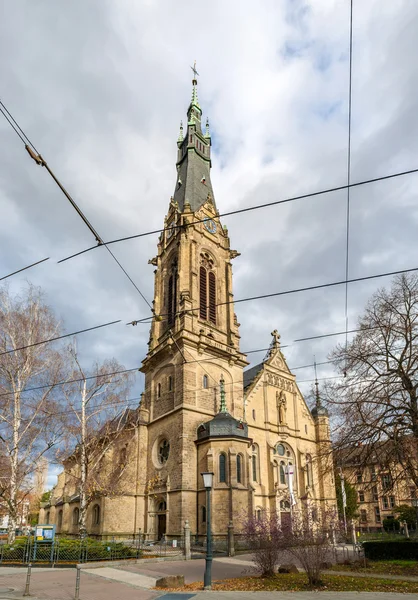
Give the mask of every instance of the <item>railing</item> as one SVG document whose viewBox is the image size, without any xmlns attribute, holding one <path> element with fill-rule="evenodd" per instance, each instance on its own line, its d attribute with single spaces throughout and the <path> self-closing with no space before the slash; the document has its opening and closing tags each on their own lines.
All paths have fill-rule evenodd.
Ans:
<svg viewBox="0 0 418 600">
<path fill-rule="evenodd" d="M 135 542 L 127 541 L 119 542 L 114 540 L 106 542 L 99 542 L 92 540 L 61 540 L 57 539 L 52 542 L 38 542 L 31 538 L 19 539 L 13 544 L 0 544 L 0 564 L 26 564 L 45 563 L 53 565 L 58 563 L 73 564 L 100 561 L 110 561 L 141 558 L 145 553 L 139 539 Z"/>
</svg>

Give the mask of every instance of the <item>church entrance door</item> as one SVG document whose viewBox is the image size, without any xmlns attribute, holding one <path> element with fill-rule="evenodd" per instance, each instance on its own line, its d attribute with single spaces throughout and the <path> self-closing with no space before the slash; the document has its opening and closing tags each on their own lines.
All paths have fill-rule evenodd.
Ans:
<svg viewBox="0 0 418 600">
<path fill-rule="evenodd" d="M 286 529 L 291 527 L 291 513 L 289 512 L 281 512 L 280 519 L 281 517 L 281 525 L 283 529 Z"/>
<path fill-rule="evenodd" d="M 166 514 L 159 514 L 158 517 L 158 540 L 161 540 L 162 537 L 165 536 L 166 532 Z"/>
</svg>

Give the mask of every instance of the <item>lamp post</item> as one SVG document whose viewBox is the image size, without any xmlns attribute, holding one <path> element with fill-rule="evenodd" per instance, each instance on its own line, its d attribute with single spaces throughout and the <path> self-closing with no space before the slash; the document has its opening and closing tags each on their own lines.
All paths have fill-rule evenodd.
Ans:
<svg viewBox="0 0 418 600">
<path fill-rule="evenodd" d="M 212 544 L 211 521 L 211 513 L 210 494 L 213 484 L 213 478 L 214 474 L 211 472 L 204 472 L 206 473 L 201 473 L 206 491 L 206 515 L 207 537 L 207 542 L 205 562 L 204 583 L 204 590 L 211 590 L 211 581 L 212 575 L 211 571 L 212 567 Z"/>
</svg>

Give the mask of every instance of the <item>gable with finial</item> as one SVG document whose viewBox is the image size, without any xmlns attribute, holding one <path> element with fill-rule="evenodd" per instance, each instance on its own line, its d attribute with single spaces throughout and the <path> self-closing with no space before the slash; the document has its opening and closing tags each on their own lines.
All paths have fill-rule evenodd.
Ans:
<svg viewBox="0 0 418 600">
<path fill-rule="evenodd" d="M 276 369 L 284 371 L 290 374 L 290 370 L 287 365 L 285 358 L 281 351 L 280 344 L 280 335 L 276 329 L 271 332 L 272 340 L 264 363 Z"/>
</svg>

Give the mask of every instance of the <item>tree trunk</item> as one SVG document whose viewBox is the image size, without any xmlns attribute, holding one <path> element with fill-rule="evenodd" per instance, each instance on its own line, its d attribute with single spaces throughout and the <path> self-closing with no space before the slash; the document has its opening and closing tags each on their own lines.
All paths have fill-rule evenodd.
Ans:
<svg viewBox="0 0 418 600">
<path fill-rule="evenodd" d="M 20 394 L 15 392 L 14 399 L 13 430 L 13 446 L 10 458 L 10 491 L 8 517 L 8 543 L 10 544 L 14 543 L 16 537 L 17 515 L 18 474 L 19 452 L 19 432 L 21 420 L 20 403 Z"/>
<path fill-rule="evenodd" d="M 81 437 L 80 460 L 80 488 L 79 492 L 80 498 L 79 523 L 79 533 L 82 538 L 86 537 L 87 533 L 86 523 L 87 505 L 86 489 L 87 471 L 86 427 L 86 410 L 87 388 L 86 380 L 84 380 L 81 402 Z"/>
</svg>

